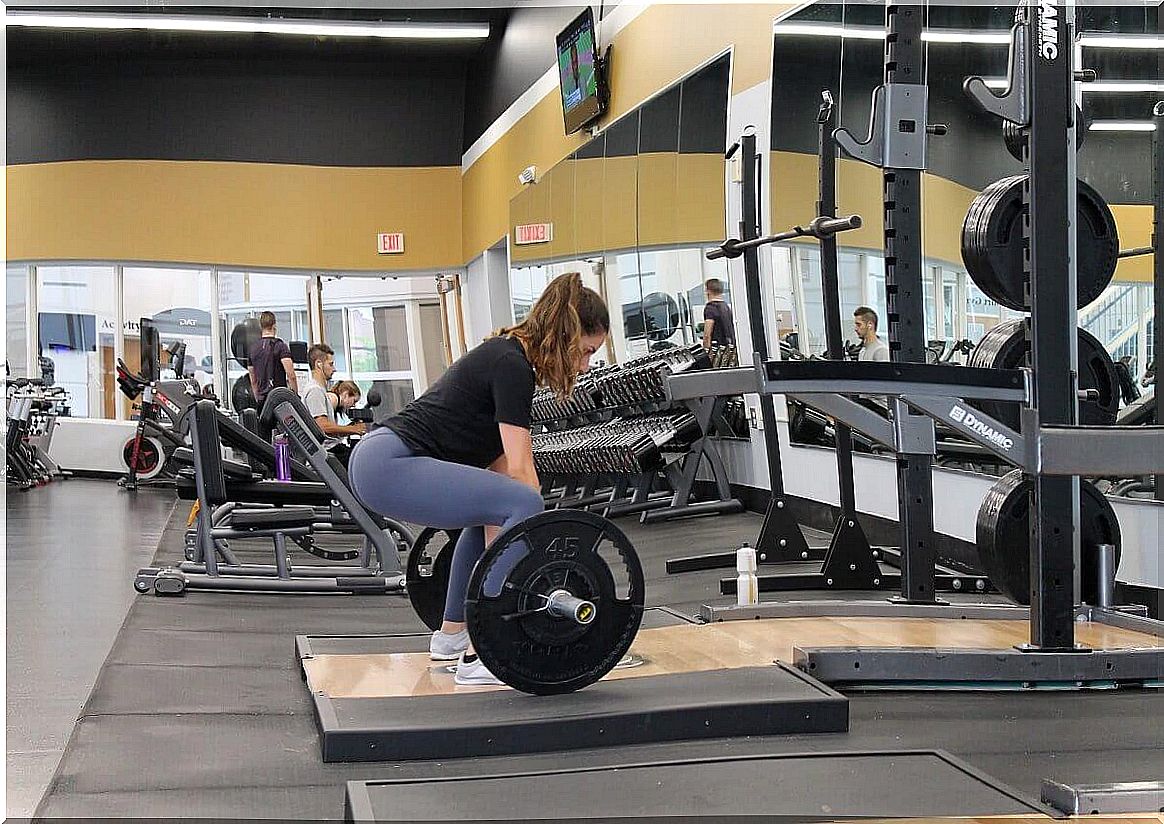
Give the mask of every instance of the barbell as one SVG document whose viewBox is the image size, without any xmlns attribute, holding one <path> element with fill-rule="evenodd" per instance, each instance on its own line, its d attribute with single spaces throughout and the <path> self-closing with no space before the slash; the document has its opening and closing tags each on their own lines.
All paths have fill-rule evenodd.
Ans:
<svg viewBox="0 0 1164 824">
<path fill-rule="evenodd" d="M 472 646 L 488 670 L 514 689 L 540 695 L 572 692 L 599 681 L 628 653 L 643 616 L 645 583 L 641 563 L 631 542 L 613 523 L 593 513 L 576 510 L 552 510 L 533 516 L 500 533 L 473 567 L 466 602 L 466 619 Z M 422 620 L 435 631 L 440 626 L 457 531 L 433 529 L 420 533 L 408 561 L 407 584 L 410 599 Z"/>
</svg>

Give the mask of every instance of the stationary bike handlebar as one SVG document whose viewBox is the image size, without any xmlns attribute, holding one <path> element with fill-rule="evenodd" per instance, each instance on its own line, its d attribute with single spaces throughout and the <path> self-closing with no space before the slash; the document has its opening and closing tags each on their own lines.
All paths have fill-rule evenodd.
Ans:
<svg viewBox="0 0 1164 824">
<path fill-rule="evenodd" d="M 820 216 L 812 220 L 807 227 L 797 225 L 788 231 L 744 241 L 728 239 L 716 249 L 705 254 L 708 261 L 723 258 L 733 259 L 742 255 L 745 250 L 782 241 L 808 236 L 820 239 L 834 235 L 840 232 L 860 228 L 863 224 L 862 218 L 857 214 L 840 218 L 831 218 Z"/>
</svg>

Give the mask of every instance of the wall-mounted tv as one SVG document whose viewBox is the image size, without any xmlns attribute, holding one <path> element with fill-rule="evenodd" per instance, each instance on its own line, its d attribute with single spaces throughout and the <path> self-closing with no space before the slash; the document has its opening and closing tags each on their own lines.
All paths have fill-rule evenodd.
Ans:
<svg viewBox="0 0 1164 824">
<path fill-rule="evenodd" d="M 606 109 L 606 91 L 602 68 L 602 61 L 599 56 L 592 10 L 588 7 L 557 35 L 557 52 L 561 94 L 566 134 L 571 134 L 581 129 L 603 114 Z"/>
</svg>

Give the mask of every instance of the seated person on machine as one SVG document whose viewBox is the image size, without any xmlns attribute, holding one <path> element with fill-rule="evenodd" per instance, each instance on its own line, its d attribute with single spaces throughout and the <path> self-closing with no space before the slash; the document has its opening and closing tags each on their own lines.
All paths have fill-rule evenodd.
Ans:
<svg viewBox="0 0 1164 824">
<path fill-rule="evenodd" d="M 330 452 L 346 464 L 350 450 L 342 440 L 350 435 L 363 435 L 367 428 L 361 423 L 342 425 L 337 422 L 336 409 L 340 402 L 338 394 L 330 393 L 327 388 L 328 382 L 335 373 L 334 350 L 326 344 L 315 344 L 308 351 L 308 361 L 311 369 L 310 380 L 306 382 L 301 396 L 305 406 L 329 441 L 325 445 Z M 358 386 L 347 382 L 356 388 L 356 400 L 359 395 Z M 350 389 L 345 394 L 345 398 L 350 396 Z M 353 399 L 347 408 L 355 404 Z"/>
<path fill-rule="evenodd" d="M 362 397 L 362 391 L 357 383 L 350 380 L 346 380 L 336 383 L 327 393 L 329 402 L 336 413 L 337 417 L 341 413 L 347 414 L 353 409 Z"/>
<path fill-rule="evenodd" d="M 429 643 L 433 660 L 459 660 L 455 683 L 463 685 L 501 684 L 470 648 L 464 607 L 472 568 L 499 531 L 543 511 L 544 506 L 533 458 L 530 428 L 534 387 L 546 384 L 562 397 L 571 393 L 576 376 L 589 369 L 590 358 L 603 344 L 610 327 L 608 310 L 599 294 L 583 286 L 579 273 L 561 274 L 549 284 L 522 324 L 502 329 L 456 362 L 428 391 L 362 439 L 353 450 L 349 472 L 353 489 L 368 508 L 385 516 L 439 528 L 463 530 L 454 551 L 443 624 Z"/>
<path fill-rule="evenodd" d="M 347 417 L 350 424 L 355 427 L 363 427 L 365 431 L 361 433 L 354 433 L 336 444 L 331 451 L 338 456 L 346 468 L 350 457 L 351 450 L 356 440 L 367 431 L 369 423 L 364 420 L 353 418 L 353 410 L 362 397 L 362 391 L 357 383 L 350 380 L 345 380 L 337 383 L 327 393 L 328 402 L 334 410 L 337 423 L 340 419 L 341 414 Z"/>
</svg>

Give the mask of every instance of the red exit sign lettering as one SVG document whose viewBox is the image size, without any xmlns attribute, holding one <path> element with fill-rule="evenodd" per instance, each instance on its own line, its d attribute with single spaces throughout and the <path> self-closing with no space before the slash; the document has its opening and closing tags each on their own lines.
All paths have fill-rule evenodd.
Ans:
<svg viewBox="0 0 1164 824">
<path fill-rule="evenodd" d="M 404 252 L 404 237 L 403 233 L 381 233 L 377 235 L 377 252 L 380 254 L 398 254 Z"/>
<path fill-rule="evenodd" d="M 515 227 L 515 245 L 523 245 L 541 243 L 547 243 L 553 241 L 553 234 L 552 223 L 539 223 L 535 224 L 519 225 Z"/>
</svg>

